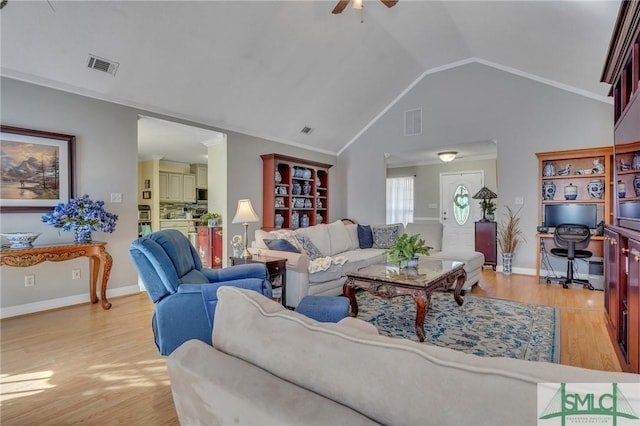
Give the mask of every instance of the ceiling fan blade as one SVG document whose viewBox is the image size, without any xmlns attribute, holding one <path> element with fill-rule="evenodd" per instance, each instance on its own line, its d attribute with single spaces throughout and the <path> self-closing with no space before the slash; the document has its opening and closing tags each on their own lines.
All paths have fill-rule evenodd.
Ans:
<svg viewBox="0 0 640 426">
<path fill-rule="evenodd" d="M 389 8 L 393 7 L 398 1 L 399 0 L 381 0 L 381 2 L 387 6 Z"/>
<path fill-rule="evenodd" d="M 332 12 L 332 14 L 339 14 L 345 9 L 348 4 L 350 0 L 339 0 L 339 1 L 335 7 Z"/>
</svg>

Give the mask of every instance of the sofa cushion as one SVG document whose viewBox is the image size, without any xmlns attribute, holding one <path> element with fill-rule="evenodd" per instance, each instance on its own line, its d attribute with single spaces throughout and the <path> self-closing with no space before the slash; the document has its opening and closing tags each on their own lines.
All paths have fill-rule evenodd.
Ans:
<svg viewBox="0 0 640 426">
<path fill-rule="evenodd" d="M 296 238 L 301 247 L 303 252 L 306 253 L 309 258 L 313 260 L 319 258 L 324 256 L 311 240 L 309 237 L 302 235 L 296 235 Z"/>
<path fill-rule="evenodd" d="M 331 256 L 339 254 L 346 251 L 350 250 L 351 246 L 351 239 L 345 225 L 342 221 L 337 221 L 327 225 L 328 232 L 330 241 L 330 254 Z"/>
<path fill-rule="evenodd" d="M 323 256 L 330 256 L 331 254 L 330 238 L 326 224 L 317 225 L 304 228 L 300 228 L 295 231 L 296 235 L 307 236 L 319 250 Z"/>
<path fill-rule="evenodd" d="M 403 233 L 404 227 L 405 226 L 401 223 L 397 224 L 383 225 L 373 225 L 371 226 L 373 238 L 373 248 L 387 249 L 391 248 L 399 236 Z"/>
<path fill-rule="evenodd" d="M 416 223 L 408 223 L 406 226 L 405 231 L 409 236 L 419 234 L 421 238 L 425 240 L 426 245 L 432 247 L 434 251 L 442 251 L 443 226 L 439 221 L 435 221 Z"/>
<path fill-rule="evenodd" d="M 373 238 L 371 226 L 367 225 L 363 225 L 357 224 L 357 228 L 359 243 L 359 248 L 364 249 L 373 248 Z"/>
<path fill-rule="evenodd" d="M 345 227 L 349 235 L 351 242 L 351 244 L 349 250 L 354 250 L 359 248 L 359 241 L 358 237 L 357 224 L 346 224 Z"/>
<path fill-rule="evenodd" d="M 274 230 L 269 232 L 259 229 L 255 230 L 255 237 L 256 247 L 260 249 L 269 249 L 269 248 L 264 241 L 266 239 L 282 239 L 286 240 L 290 243 L 297 248 L 298 252 L 301 252 L 301 248 L 295 237 L 296 237 L 296 232 L 288 229 L 284 229 Z"/>
<path fill-rule="evenodd" d="M 314 284 L 327 282 L 340 279 L 343 275 L 343 265 L 335 264 L 331 264 L 328 269 L 312 273 L 309 274 L 309 283 Z"/>
<path fill-rule="evenodd" d="M 387 258 L 386 249 L 372 249 L 374 248 L 365 250 L 357 249 L 342 253 L 342 255 L 349 260 L 343 265 L 342 270 L 343 277 L 347 273 L 353 271 L 375 264 L 386 263 Z"/>
<path fill-rule="evenodd" d="M 300 253 L 300 250 L 286 239 L 264 239 L 265 244 L 270 250 L 274 250 L 290 252 Z"/>
</svg>

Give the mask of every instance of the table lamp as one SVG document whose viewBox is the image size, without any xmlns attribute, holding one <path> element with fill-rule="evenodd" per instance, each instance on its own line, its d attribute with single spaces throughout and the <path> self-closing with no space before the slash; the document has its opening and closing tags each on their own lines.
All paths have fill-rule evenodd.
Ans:
<svg viewBox="0 0 640 426">
<path fill-rule="evenodd" d="M 248 241 L 247 237 L 248 223 L 251 222 L 257 222 L 260 220 L 255 212 L 249 199 L 242 199 L 238 201 L 237 210 L 235 215 L 231 223 L 243 223 L 244 227 L 243 249 L 242 253 L 240 257 L 244 259 L 251 259 L 251 254 L 248 250 Z"/>
<path fill-rule="evenodd" d="M 481 205 L 483 213 L 482 222 L 487 222 L 486 216 L 487 200 L 489 200 L 497 198 L 497 194 L 492 191 L 486 187 L 482 187 L 482 189 L 477 192 L 472 198 L 475 199 L 482 199 Z"/>
</svg>

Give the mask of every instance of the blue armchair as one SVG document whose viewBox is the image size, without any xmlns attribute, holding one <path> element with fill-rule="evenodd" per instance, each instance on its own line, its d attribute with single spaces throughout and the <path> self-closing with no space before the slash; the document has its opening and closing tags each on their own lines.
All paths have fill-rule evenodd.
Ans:
<svg viewBox="0 0 640 426">
<path fill-rule="evenodd" d="M 221 269 L 202 268 L 202 264 L 196 250 L 182 233 L 172 228 L 153 233 L 133 241 L 129 249 L 130 257 L 135 265 L 150 298 L 155 304 L 152 325 L 156 345 L 162 355 L 167 355 L 187 340 L 196 339 L 212 345 L 212 333 L 215 308 L 217 301 L 216 290 L 224 284 L 254 290 L 271 298 L 271 286 L 267 278 L 266 266 L 259 263 L 242 265 Z"/>
</svg>

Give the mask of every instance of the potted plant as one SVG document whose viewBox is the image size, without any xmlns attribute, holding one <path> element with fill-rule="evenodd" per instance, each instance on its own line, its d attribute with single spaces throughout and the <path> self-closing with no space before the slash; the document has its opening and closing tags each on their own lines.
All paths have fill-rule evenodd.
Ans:
<svg viewBox="0 0 640 426">
<path fill-rule="evenodd" d="M 489 199 L 486 202 L 485 213 L 486 211 L 485 216 L 487 220 L 493 222 L 495 219 L 496 204 L 493 200 Z"/>
<path fill-rule="evenodd" d="M 212 212 L 208 212 L 204 214 L 203 214 L 200 220 L 202 224 L 203 223 L 210 227 L 217 226 L 222 224 L 222 217 L 220 214 Z"/>
<path fill-rule="evenodd" d="M 515 212 L 507 205 L 506 210 L 505 219 L 499 223 L 497 233 L 498 244 L 502 252 L 503 262 L 503 274 L 508 275 L 512 274 L 512 257 L 520 243 L 524 240 L 520 226 L 519 210 Z"/>
<path fill-rule="evenodd" d="M 388 253 L 388 257 L 390 261 L 400 264 L 400 268 L 407 267 L 416 267 L 418 263 L 418 254 L 429 255 L 432 247 L 426 246 L 424 240 L 417 234 L 410 236 L 404 232 L 395 242 L 390 249 Z"/>
</svg>

